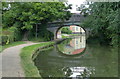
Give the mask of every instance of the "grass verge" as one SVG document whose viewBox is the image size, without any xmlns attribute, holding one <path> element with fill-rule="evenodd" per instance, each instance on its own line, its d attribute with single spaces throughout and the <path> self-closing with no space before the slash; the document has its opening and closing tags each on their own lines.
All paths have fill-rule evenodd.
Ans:
<svg viewBox="0 0 120 79">
<path fill-rule="evenodd" d="M 41 77 L 38 72 L 38 70 L 35 66 L 33 61 L 32 60 L 32 56 L 37 48 L 48 45 L 53 44 L 55 43 L 53 42 L 44 42 L 46 43 L 42 43 L 29 46 L 23 48 L 20 54 L 22 67 L 24 71 L 25 75 L 25 77 Z"/>
<path fill-rule="evenodd" d="M 22 44 L 23 44 L 27 43 L 23 41 L 16 41 L 18 42 L 14 42 L 6 45 L 1 46 L 1 50 L 3 51 L 5 49 L 10 47 L 15 46 Z"/>
<path fill-rule="evenodd" d="M 62 35 L 62 38 L 69 38 L 69 36 L 66 36 Z"/>
</svg>

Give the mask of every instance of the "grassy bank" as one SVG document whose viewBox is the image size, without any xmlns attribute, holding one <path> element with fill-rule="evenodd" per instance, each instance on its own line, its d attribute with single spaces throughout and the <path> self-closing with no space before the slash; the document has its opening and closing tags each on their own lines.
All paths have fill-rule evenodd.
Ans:
<svg viewBox="0 0 120 79">
<path fill-rule="evenodd" d="M 42 43 L 34 45 L 28 46 L 23 48 L 20 55 L 21 57 L 21 63 L 24 70 L 25 76 L 28 77 L 41 77 L 38 72 L 37 68 L 35 66 L 33 61 L 32 60 L 32 56 L 36 49 L 40 47 L 52 44 L 54 44 L 54 42 L 44 42 L 46 43 Z"/>
<path fill-rule="evenodd" d="M 17 41 L 19 42 L 15 42 L 8 44 L 4 45 L 0 48 L 2 48 L 2 51 L 7 48 L 14 46 L 20 45 L 21 44 L 25 44 L 27 42 L 21 41 Z"/>
</svg>

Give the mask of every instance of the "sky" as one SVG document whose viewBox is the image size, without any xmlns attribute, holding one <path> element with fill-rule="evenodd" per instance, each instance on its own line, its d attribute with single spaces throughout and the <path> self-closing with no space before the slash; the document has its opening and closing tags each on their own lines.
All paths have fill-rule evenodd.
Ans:
<svg viewBox="0 0 120 79">
<path fill-rule="evenodd" d="M 72 14 L 73 13 L 80 13 L 80 11 L 76 11 L 76 5 L 80 6 L 80 4 L 82 4 L 87 0 L 68 0 L 68 4 L 72 4 L 73 6 L 72 5 L 72 10 L 70 10 Z"/>
</svg>

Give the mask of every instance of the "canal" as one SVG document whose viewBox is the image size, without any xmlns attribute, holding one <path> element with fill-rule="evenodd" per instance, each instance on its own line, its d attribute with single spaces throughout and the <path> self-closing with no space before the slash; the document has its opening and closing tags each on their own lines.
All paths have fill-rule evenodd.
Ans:
<svg viewBox="0 0 120 79">
<path fill-rule="evenodd" d="M 80 35 L 82 36 L 75 36 L 67 39 L 61 42 L 60 43 L 50 47 L 45 50 L 41 50 L 37 56 L 34 60 L 34 62 L 39 71 L 39 74 L 43 77 L 117 77 L 118 75 L 118 55 L 117 50 L 112 47 L 107 46 L 103 45 L 102 46 L 98 44 L 87 44 L 86 41 L 85 35 Z"/>
</svg>

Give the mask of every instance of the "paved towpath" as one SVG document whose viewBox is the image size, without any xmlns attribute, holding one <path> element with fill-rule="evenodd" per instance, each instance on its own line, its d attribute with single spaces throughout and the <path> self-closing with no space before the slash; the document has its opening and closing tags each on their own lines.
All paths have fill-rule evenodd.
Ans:
<svg viewBox="0 0 120 79">
<path fill-rule="evenodd" d="M 37 43 L 28 42 L 25 44 L 23 44 L 16 46 L 8 48 L 1 52 L 3 53 L 0 53 L 0 77 L 25 77 L 24 74 L 23 70 L 20 63 L 21 62 L 20 59 L 20 52 L 23 47 L 28 46 L 35 44 L 39 44 Z"/>
</svg>

